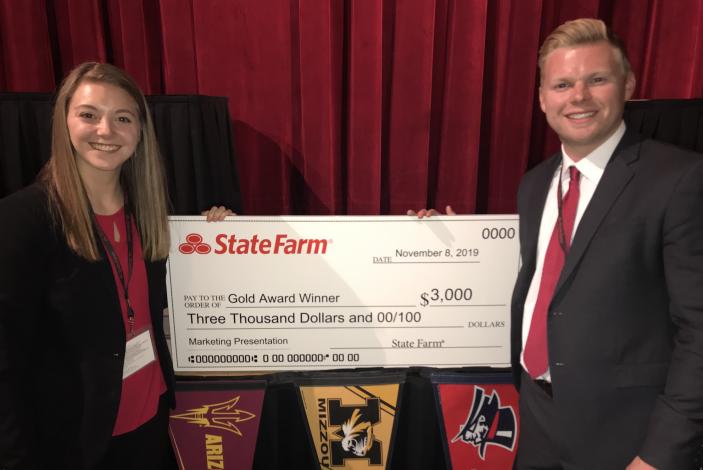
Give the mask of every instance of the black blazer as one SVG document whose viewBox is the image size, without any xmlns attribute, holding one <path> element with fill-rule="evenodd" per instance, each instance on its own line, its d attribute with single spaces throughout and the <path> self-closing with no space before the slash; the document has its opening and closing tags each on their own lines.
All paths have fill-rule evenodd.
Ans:
<svg viewBox="0 0 703 470">
<path fill-rule="evenodd" d="M 703 156 L 651 140 L 643 140 L 628 130 L 617 147 L 580 222 L 548 312 L 548 348 L 554 400 L 564 442 L 564 452 L 582 468 L 623 469 L 637 454 L 659 469 L 692 469 L 693 455 L 703 436 Z M 549 183 L 562 157 L 558 153 L 525 175 L 518 193 L 522 266 L 518 276 L 512 300 L 511 355 L 516 384 L 519 388 L 523 305 L 535 269 L 538 232 Z"/>
<path fill-rule="evenodd" d="M 41 186 L 33 185 L 0 201 L 0 360 L 0 468 L 80 469 L 93 467 L 106 450 L 116 418 L 120 398 L 126 338 L 115 281 L 105 252 L 100 262 L 89 262 L 77 256 L 69 249 L 61 232 L 49 215 L 46 196 Z M 166 304 L 165 281 L 165 261 L 146 262 L 151 318 L 159 360 L 168 389 L 169 399 L 173 402 L 173 369 L 163 330 L 162 317 Z"/>
</svg>

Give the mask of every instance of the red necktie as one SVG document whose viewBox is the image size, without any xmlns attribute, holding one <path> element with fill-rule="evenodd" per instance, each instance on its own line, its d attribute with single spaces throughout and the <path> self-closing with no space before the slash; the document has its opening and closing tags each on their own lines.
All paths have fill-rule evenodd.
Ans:
<svg viewBox="0 0 703 470">
<path fill-rule="evenodd" d="M 537 298 L 524 351 L 524 363 L 531 377 L 536 378 L 544 374 L 548 369 L 547 320 L 548 309 L 552 299 L 556 285 L 564 265 L 565 255 L 570 246 L 580 191 L 579 186 L 579 173 L 574 165 L 568 168 L 570 176 L 569 188 L 562 201 L 560 191 L 557 191 L 558 203 L 560 207 L 557 221 L 554 228 L 546 251 L 542 275 Z"/>
</svg>

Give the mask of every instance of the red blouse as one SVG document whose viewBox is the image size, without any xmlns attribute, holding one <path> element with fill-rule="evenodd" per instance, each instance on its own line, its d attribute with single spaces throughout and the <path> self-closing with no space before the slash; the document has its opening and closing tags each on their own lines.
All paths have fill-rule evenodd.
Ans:
<svg viewBox="0 0 703 470">
<path fill-rule="evenodd" d="M 113 431 L 114 436 L 132 431 L 151 419 L 156 415 L 160 395 L 166 391 L 166 386 L 157 356 L 156 360 L 123 380 L 119 408 Z M 149 304 L 148 285 L 140 238 L 136 225 L 132 218 L 133 264 L 132 272 L 128 286 L 130 302 L 134 312 L 134 331 L 141 331 L 152 326 Z M 113 248 L 120 263 L 125 281 L 128 276 L 128 253 L 124 209 L 120 210 L 114 214 L 108 216 L 96 215 L 97 221 Z M 120 302 L 125 332 L 129 332 L 129 323 L 123 289 L 112 260 L 107 256 L 112 268 Z"/>
</svg>

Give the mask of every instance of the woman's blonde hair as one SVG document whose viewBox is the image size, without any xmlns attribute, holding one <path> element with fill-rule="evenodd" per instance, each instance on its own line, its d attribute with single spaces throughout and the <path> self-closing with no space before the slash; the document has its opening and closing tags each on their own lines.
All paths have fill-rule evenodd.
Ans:
<svg viewBox="0 0 703 470">
<path fill-rule="evenodd" d="M 71 71 L 62 83 L 57 95 L 53 113 L 51 157 L 38 178 L 45 184 L 49 196 L 51 213 L 60 225 L 70 248 L 83 258 L 93 261 L 100 260 L 100 252 L 92 220 L 90 203 L 76 164 L 76 157 L 67 126 L 67 115 L 71 98 L 82 82 L 105 83 L 119 87 L 128 93 L 138 106 L 141 129 L 139 142 L 133 155 L 123 164 L 120 179 L 140 234 L 144 258 L 152 261 L 167 258 L 169 250 L 169 243 L 167 191 L 164 170 L 150 114 L 144 95 L 132 78 L 119 68 L 109 64 L 89 62 L 81 64 Z"/>
</svg>

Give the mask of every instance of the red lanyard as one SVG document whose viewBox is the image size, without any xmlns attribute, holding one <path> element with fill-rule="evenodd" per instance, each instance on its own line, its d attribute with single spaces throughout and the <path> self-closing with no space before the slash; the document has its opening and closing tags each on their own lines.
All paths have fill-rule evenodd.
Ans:
<svg viewBox="0 0 703 470">
<path fill-rule="evenodd" d="M 128 321 L 131 334 L 134 327 L 134 319 L 135 315 L 129 300 L 129 283 L 131 279 L 133 264 L 133 245 L 131 223 L 131 218 L 129 213 L 127 204 L 125 202 L 124 213 L 126 232 L 128 257 L 127 278 L 126 280 L 119 260 L 112 245 L 96 220 L 91 208 L 91 214 L 95 228 L 98 233 L 107 253 L 113 263 L 119 281 L 123 289 L 123 295 L 127 309 Z"/>
</svg>

